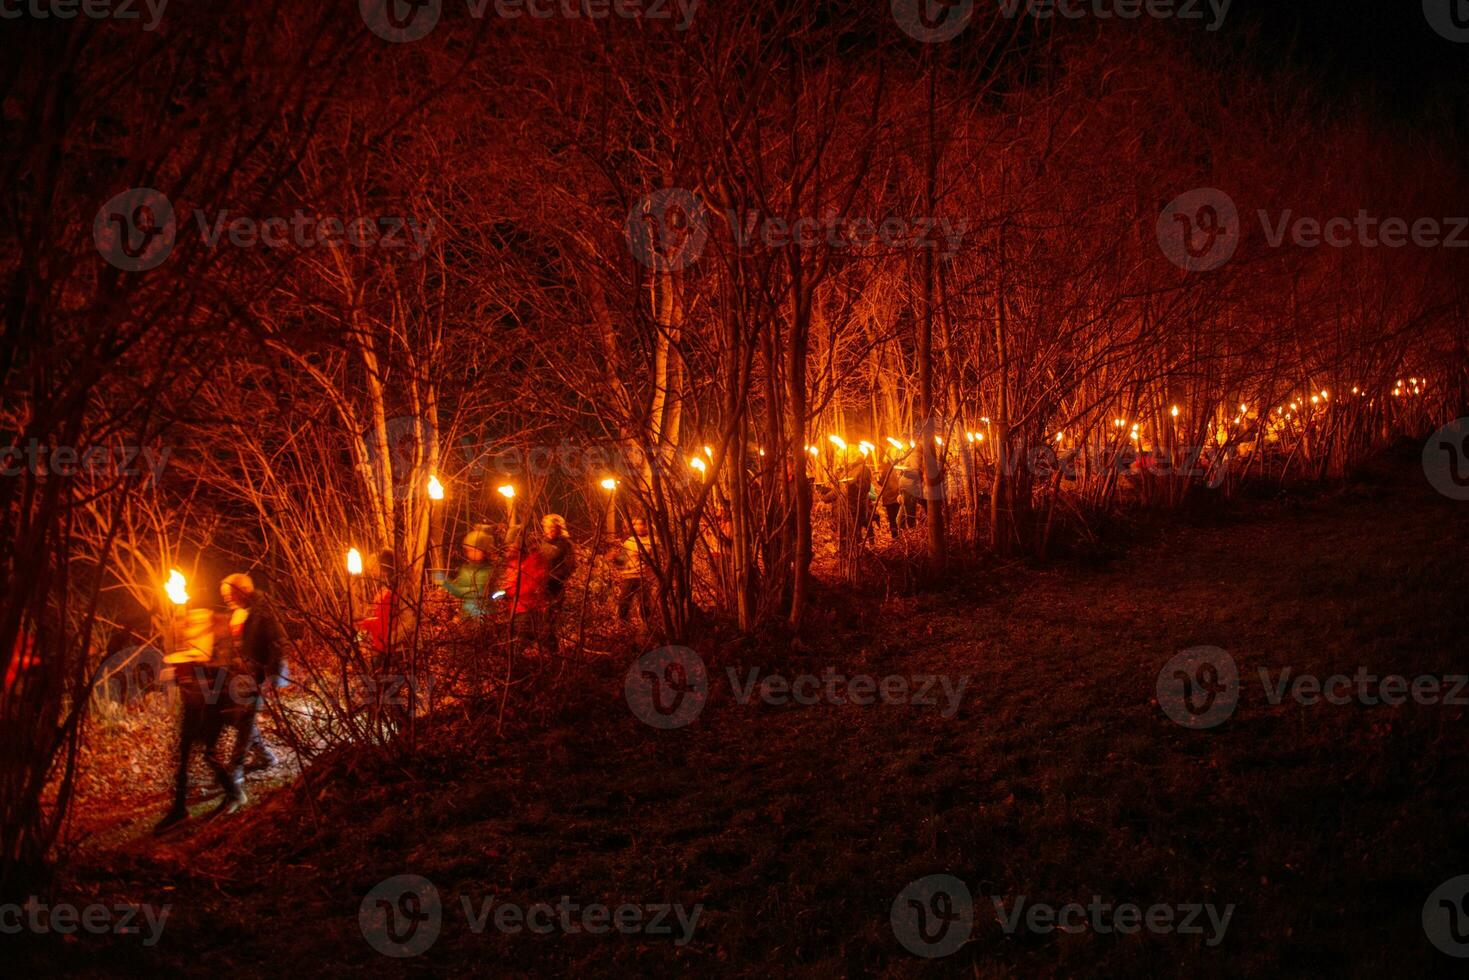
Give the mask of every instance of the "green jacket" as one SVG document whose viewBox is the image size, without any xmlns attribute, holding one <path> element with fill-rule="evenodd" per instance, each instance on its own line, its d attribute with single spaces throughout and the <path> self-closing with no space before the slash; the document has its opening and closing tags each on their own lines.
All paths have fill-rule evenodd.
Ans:
<svg viewBox="0 0 1469 980">
<path fill-rule="evenodd" d="M 465 615 L 471 617 L 478 617 L 484 614 L 488 606 L 489 587 L 493 577 L 493 567 L 489 562 L 481 563 L 467 562 L 460 566 L 453 578 L 445 581 L 443 586 L 449 593 L 462 600 L 462 609 Z"/>
</svg>

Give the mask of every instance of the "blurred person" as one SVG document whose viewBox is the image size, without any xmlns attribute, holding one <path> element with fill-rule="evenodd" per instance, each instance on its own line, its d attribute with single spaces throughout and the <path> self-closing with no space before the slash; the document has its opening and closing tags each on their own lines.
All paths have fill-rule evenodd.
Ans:
<svg viewBox="0 0 1469 980">
<path fill-rule="evenodd" d="M 567 529 L 565 518 L 561 514 L 550 513 L 542 519 L 543 539 L 539 547 L 547 565 L 546 597 L 547 602 L 543 617 L 540 641 L 547 650 L 554 651 L 559 648 L 557 625 L 564 604 L 566 588 L 576 568 L 575 550 Z"/>
<path fill-rule="evenodd" d="M 902 506 L 901 500 L 902 496 L 896 460 L 891 459 L 890 454 L 884 449 L 880 457 L 880 476 L 877 482 L 877 502 L 886 518 L 888 527 L 893 540 L 897 540 L 900 534 L 899 517 Z"/>
<path fill-rule="evenodd" d="M 568 533 L 566 520 L 563 516 L 553 513 L 545 516 L 542 521 L 543 542 L 540 546 L 548 566 L 547 593 L 551 608 L 558 610 L 562 604 L 566 587 L 577 567 L 574 547 Z"/>
<path fill-rule="evenodd" d="M 548 628 L 550 609 L 549 587 L 551 568 L 548 549 L 538 544 L 534 546 L 522 539 L 518 544 L 512 545 L 500 584 L 500 590 L 507 602 L 515 636 L 534 642 L 546 652 L 555 652 L 557 645 L 555 632 Z"/>
<path fill-rule="evenodd" d="M 229 621 L 234 659 L 232 666 L 235 672 L 250 678 L 256 692 L 247 718 L 249 726 L 242 745 L 238 745 L 235 753 L 248 773 L 273 767 L 278 760 L 259 732 L 258 717 L 265 691 L 286 686 L 288 674 L 279 624 L 266 607 L 249 574 L 235 573 L 225 578 L 220 587 L 221 596 L 231 611 Z"/>
<path fill-rule="evenodd" d="M 489 608 L 490 585 L 494 578 L 494 568 L 489 556 L 498 548 L 498 542 L 488 525 L 477 525 L 462 538 L 461 546 L 465 560 L 458 568 L 453 578 L 444 582 L 443 587 L 451 594 L 460 600 L 462 614 L 468 618 L 480 618 Z"/>
<path fill-rule="evenodd" d="M 378 590 L 368 607 L 368 616 L 358 621 L 357 628 L 367 636 L 375 656 L 376 666 L 385 667 L 389 662 L 392 649 L 413 626 L 412 611 L 406 605 L 396 587 L 396 554 L 390 549 L 382 549 L 375 556 L 373 573 L 378 583 Z"/>
<path fill-rule="evenodd" d="M 170 654 L 170 661 L 180 706 L 173 806 L 153 830 L 160 835 L 188 820 L 187 800 L 193 749 L 201 746 L 205 762 L 224 794 L 212 817 L 235 813 L 248 802 L 243 789 L 243 755 L 248 745 L 259 689 L 250 676 L 232 668 L 233 655 L 224 663 L 217 652 L 226 646 L 224 639 L 230 635 L 230 618 L 209 612 L 204 620 L 214 619 L 204 643 L 192 648 L 205 651 L 196 661 L 179 649 Z M 225 734 L 233 733 L 234 745 L 228 762 L 222 755 L 222 744 Z"/>
<path fill-rule="evenodd" d="M 617 587 L 616 600 L 617 616 L 620 622 L 629 622 L 632 602 L 637 599 L 642 620 L 646 625 L 648 617 L 645 564 L 651 552 L 652 542 L 648 532 L 648 526 L 644 518 L 633 518 L 631 524 L 632 534 L 617 548 L 613 558 Z"/>
</svg>

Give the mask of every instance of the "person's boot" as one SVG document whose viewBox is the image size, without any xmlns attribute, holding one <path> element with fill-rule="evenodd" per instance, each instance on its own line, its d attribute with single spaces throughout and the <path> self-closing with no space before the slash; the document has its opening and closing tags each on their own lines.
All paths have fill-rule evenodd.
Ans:
<svg viewBox="0 0 1469 980">
<path fill-rule="evenodd" d="M 231 773 L 221 773 L 220 780 L 224 790 L 224 796 L 217 808 L 210 816 L 211 819 L 234 814 L 244 807 L 248 800 L 242 786 L 243 773 L 238 769 Z"/>
<path fill-rule="evenodd" d="M 278 758 L 268 746 L 261 742 L 254 746 L 244 768 L 245 773 L 250 773 L 267 770 L 274 767 L 278 762 Z"/>
</svg>

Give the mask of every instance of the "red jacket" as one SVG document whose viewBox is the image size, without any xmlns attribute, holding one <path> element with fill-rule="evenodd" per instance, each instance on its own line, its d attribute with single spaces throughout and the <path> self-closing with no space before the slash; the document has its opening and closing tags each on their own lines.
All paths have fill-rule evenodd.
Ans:
<svg viewBox="0 0 1469 980">
<path fill-rule="evenodd" d="M 399 598 L 390 588 L 382 587 L 369 607 L 370 615 L 357 623 L 358 628 L 367 633 L 374 649 L 379 652 L 386 651 L 401 613 L 397 608 Z"/>
<path fill-rule="evenodd" d="M 550 572 L 550 564 L 541 548 L 531 548 L 518 556 L 513 554 L 507 563 L 500 586 L 511 605 L 513 614 L 520 615 L 545 609 L 548 602 L 547 588 Z"/>
</svg>

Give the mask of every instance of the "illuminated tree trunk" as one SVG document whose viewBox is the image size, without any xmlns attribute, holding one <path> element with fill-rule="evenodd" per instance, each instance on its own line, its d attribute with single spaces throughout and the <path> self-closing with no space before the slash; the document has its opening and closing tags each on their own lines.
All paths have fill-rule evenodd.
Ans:
<svg viewBox="0 0 1469 980">
<path fill-rule="evenodd" d="M 935 309 L 935 250 L 930 246 L 922 251 L 923 283 L 922 313 L 919 321 L 918 358 L 920 410 L 924 420 L 922 432 L 923 444 L 920 455 L 928 524 L 929 556 L 933 572 L 941 572 L 946 562 L 945 485 L 941 453 L 937 449 L 935 438 L 939 433 L 935 411 L 932 340 Z M 939 148 L 936 138 L 936 83 L 934 70 L 930 65 L 928 77 L 928 134 L 924 194 L 925 216 L 934 216 Z"/>
</svg>

